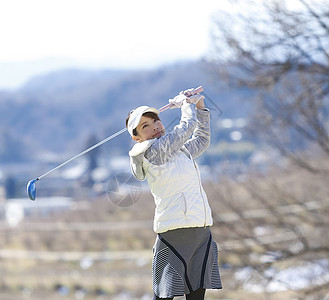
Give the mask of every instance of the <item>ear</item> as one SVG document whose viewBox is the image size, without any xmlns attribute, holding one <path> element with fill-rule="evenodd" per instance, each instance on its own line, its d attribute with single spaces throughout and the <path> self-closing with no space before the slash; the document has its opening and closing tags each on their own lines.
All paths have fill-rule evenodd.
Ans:
<svg viewBox="0 0 329 300">
<path fill-rule="evenodd" d="M 141 138 L 138 136 L 132 135 L 133 140 L 137 141 L 138 142 L 142 142 Z"/>
</svg>

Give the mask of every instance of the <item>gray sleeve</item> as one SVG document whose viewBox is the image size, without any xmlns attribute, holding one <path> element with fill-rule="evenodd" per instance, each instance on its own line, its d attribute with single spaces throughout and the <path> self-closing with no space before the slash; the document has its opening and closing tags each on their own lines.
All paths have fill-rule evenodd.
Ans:
<svg viewBox="0 0 329 300">
<path fill-rule="evenodd" d="M 184 103 L 181 109 L 181 119 L 179 124 L 174 127 L 174 129 L 153 143 L 151 147 L 146 151 L 144 155 L 147 160 L 153 164 L 158 165 L 164 164 L 180 150 L 186 142 L 191 136 L 197 124 L 196 111 L 194 105 L 184 102 Z"/>
<path fill-rule="evenodd" d="M 210 143 L 210 113 L 208 109 L 197 109 L 197 125 L 193 133 L 193 135 L 185 144 L 186 147 L 189 151 L 193 158 L 195 158 L 201 154 L 209 147 Z"/>
</svg>

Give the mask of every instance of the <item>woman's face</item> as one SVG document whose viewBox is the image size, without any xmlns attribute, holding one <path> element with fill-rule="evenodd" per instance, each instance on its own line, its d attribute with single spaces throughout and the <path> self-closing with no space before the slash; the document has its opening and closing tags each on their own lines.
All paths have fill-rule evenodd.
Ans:
<svg viewBox="0 0 329 300">
<path fill-rule="evenodd" d="M 139 124 L 136 129 L 138 134 L 137 136 L 133 136 L 133 139 L 139 142 L 142 142 L 150 139 L 159 138 L 165 134 L 165 129 L 161 121 L 149 117 L 143 116 L 142 116 L 140 121 Z"/>
</svg>

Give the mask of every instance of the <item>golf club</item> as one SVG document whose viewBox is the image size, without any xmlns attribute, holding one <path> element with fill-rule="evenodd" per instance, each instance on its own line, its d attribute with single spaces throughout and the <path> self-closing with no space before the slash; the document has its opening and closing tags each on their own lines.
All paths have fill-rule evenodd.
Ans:
<svg viewBox="0 0 329 300">
<path fill-rule="evenodd" d="M 27 185 L 27 193 L 30 199 L 34 201 L 36 197 L 36 182 L 38 181 L 49 174 L 62 167 L 74 160 L 80 157 L 94 149 L 109 141 L 127 130 L 128 129 L 124 128 L 119 131 L 101 141 L 80 153 L 71 158 L 59 165 L 40 176 L 35 179 L 29 181 Z M 169 103 L 168 104 L 164 106 L 159 109 L 159 112 L 162 112 L 170 108 L 173 104 Z M 203 90 L 202 86 L 198 87 L 198 88 L 194 89 L 193 94 L 196 94 L 202 92 Z"/>
</svg>

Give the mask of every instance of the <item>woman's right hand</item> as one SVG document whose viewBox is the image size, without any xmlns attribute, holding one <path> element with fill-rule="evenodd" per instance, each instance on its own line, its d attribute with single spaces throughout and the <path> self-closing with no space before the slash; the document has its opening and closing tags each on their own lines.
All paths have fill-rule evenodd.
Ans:
<svg viewBox="0 0 329 300">
<path fill-rule="evenodd" d="M 196 94 L 192 96 L 186 98 L 186 101 L 189 103 L 197 104 L 200 100 L 204 100 L 205 97 L 204 96 L 199 94 Z"/>
</svg>

